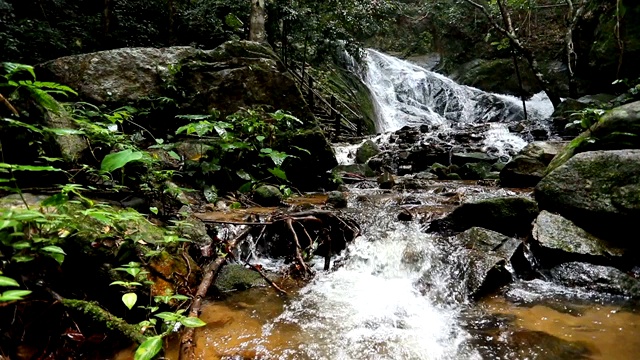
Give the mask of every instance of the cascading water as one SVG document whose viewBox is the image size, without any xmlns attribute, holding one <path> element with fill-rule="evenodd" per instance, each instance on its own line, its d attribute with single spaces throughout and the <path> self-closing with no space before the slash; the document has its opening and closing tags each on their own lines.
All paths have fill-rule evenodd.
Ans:
<svg viewBox="0 0 640 360">
<path fill-rule="evenodd" d="M 524 117 L 521 101 L 514 97 L 487 93 L 471 87 L 459 85 L 452 80 L 442 75 L 425 69 L 406 61 L 369 49 L 366 54 L 367 72 L 364 80 L 373 94 L 378 117 L 377 130 L 381 132 L 395 131 L 406 125 L 415 125 L 430 124 L 444 126 L 452 126 L 458 123 L 506 122 Z M 532 119 L 537 120 L 548 118 L 553 110 L 549 101 L 539 94 L 527 103 L 527 113 Z"/>
</svg>

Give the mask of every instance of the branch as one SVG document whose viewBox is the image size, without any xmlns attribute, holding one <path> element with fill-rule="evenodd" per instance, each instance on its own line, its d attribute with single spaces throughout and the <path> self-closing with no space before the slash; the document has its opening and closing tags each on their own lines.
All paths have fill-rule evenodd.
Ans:
<svg viewBox="0 0 640 360">
<path fill-rule="evenodd" d="M 198 317 L 200 312 L 202 301 L 206 295 L 211 285 L 217 276 L 221 268 L 227 261 L 227 256 L 220 256 L 208 264 L 203 271 L 205 274 L 199 286 L 197 291 L 189 313 L 189 317 Z M 195 345 L 193 337 L 195 332 L 195 328 L 186 328 L 183 333 L 180 340 L 180 347 L 179 360 L 191 360 L 196 358 L 195 353 Z M 253 228 L 249 227 L 243 231 L 234 239 L 229 242 L 227 248 L 227 254 L 231 254 L 233 250 L 250 232 Z"/>
</svg>

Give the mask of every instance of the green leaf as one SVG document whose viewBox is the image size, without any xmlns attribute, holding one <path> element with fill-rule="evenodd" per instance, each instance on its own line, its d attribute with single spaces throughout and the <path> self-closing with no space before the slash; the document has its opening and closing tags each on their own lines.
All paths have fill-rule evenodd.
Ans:
<svg viewBox="0 0 640 360">
<path fill-rule="evenodd" d="M 150 360 L 154 358 L 162 349 L 163 343 L 161 336 L 155 336 L 149 338 L 142 343 L 137 349 L 134 355 L 134 360 Z"/>
<path fill-rule="evenodd" d="M 168 155 L 172 158 L 178 161 L 181 161 L 181 157 L 174 151 L 168 151 Z"/>
<path fill-rule="evenodd" d="M 70 200 L 69 199 L 68 195 L 61 193 L 54 195 L 44 200 L 44 201 L 40 204 L 45 207 L 52 206 L 59 206 L 64 204 L 68 202 Z"/>
<path fill-rule="evenodd" d="M 28 262 L 34 260 L 34 257 L 30 255 L 16 255 L 12 257 L 12 260 L 16 262 Z"/>
<path fill-rule="evenodd" d="M 201 327 L 206 325 L 206 323 L 200 319 L 196 317 L 184 317 L 179 321 L 186 327 L 193 328 L 197 327 Z"/>
<path fill-rule="evenodd" d="M 235 14 L 231 13 L 229 13 L 225 18 L 225 24 L 230 27 L 235 31 L 244 26 L 244 24 Z"/>
<path fill-rule="evenodd" d="M 158 214 L 158 208 L 156 207 L 151 207 L 149 208 L 150 212 L 151 212 L 156 215 Z"/>
<path fill-rule="evenodd" d="M 6 287 L 11 286 L 19 286 L 18 282 L 15 280 L 11 278 L 4 276 L 0 276 L 0 286 Z"/>
<path fill-rule="evenodd" d="M 84 134 L 84 132 L 80 130 L 64 128 L 46 128 L 46 126 L 43 130 L 59 136 L 70 135 L 79 135 Z"/>
<path fill-rule="evenodd" d="M 65 256 L 65 255 L 60 254 L 56 253 L 52 253 L 47 255 L 56 260 L 61 266 L 64 260 Z"/>
<path fill-rule="evenodd" d="M 52 246 L 46 246 L 41 249 L 43 251 L 51 253 L 55 253 L 59 254 L 66 255 L 66 254 L 63 249 L 57 246 L 56 246 L 50 245 Z"/>
<path fill-rule="evenodd" d="M 136 303 L 137 301 L 137 294 L 135 293 L 127 293 L 122 296 L 122 301 L 127 307 L 127 308 L 131 310 Z"/>
<path fill-rule="evenodd" d="M 258 135 L 260 136 L 256 136 L 256 140 L 259 142 L 260 142 L 264 141 L 265 137 L 266 136 Z"/>
<path fill-rule="evenodd" d="M 104 157 L 101 166 L 101 170 L 107 172 L 111 172 L 118 169 L 123 167 L 130 162 L 137 161 L 143 158 L 143 153 L 140 151 L 132 151 L 131 149 L 127 149 L 119 152 L 110 154 Z"/>
<path fill-rule="evenodd" d="M 3 293 L 0 297 L 0 301 L 8 301 L 23 300 L 23 297 L 32 293 L 32 291 L 26 290 L 8 290 Z"/>
<path fill-rule="evenodd" d="M 246 180 L 247 181 L 251 180 L 251 175 L 247 173 L 244 169 L 241 169 L 236 172 L 236 173 L 242 180 Z"/>
<path fill-rule="evenodd" d="M 10 164 L 4 163 L 0 163 L 0 169 L 11 169 L 14 171 L 62 171 L 61 169 L 55 168 L 51 166 L 42 166 L 20 165 Z"/>
<path fill-rule="evenodd" d="M 279 168 L 273 168 L 267 170 L 273 175 L 283 180 L 288 180 L 284 171 Z"/>
<path fill-rule="evenodd" d="M 14 249 L 19 250 L 26 249 L 31 247 L 31 243 L 28 241 L 21 241 L 19 242 L 13 243 L 12 246 Z"/>
<path fill-rule="evenodd" d="M 21 71 L 26 71 L 30 73 L 35 80 L 36 76 L 33 68 L 33 66 L 16 63 L 9 62 L 5 62 L 2 64 L 9 78 L 13 75 Z"/>
<path fill-rule="evenodd" d="M 180 317 L 181 316 L 174 313 L 168 312 L 163 312 L 161 313 L 155 314 L 155 316 L 161 319 L 168 321 L 178 321 Z"/>
<path fill-rule="evenodd" d="M 246 193 L 251 190 L 253 183 L 254 182 L 250 181 L 242 185 L 238 190 L 238 192 L 242 193 Z"/>
<path fill-rule="evenodd" d="M 283 152 L 277 151 L 276 152 L 275 150 L 268 154 L 269 156 L 277 167 L 280 167 L 283 163 L 286 158 L 291 156 Z"/>
</svg>

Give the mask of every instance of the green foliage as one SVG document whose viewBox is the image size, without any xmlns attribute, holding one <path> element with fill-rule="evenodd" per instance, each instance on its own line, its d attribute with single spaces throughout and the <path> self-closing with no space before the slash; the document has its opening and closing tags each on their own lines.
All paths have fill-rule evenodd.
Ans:
<svg viewBox="0 0 640 360">
<path fill-rule="evenodd" d="M 134 360 L 150 360 L 154 358 L 162 349 L 163 341 L 161 336 L 154 336 L 149 338 L 141 344 L 136 351 L 134 355 Z"/>
<path fill-rule="evenodd" d="M 566 126 L 566 128 L 574 128 L 579 127 L 585 130 L 590 128 L 594 124 L 598 122 L 600 118 L 605 112 L 605 110 L 596 108 L 589 108 L 570 114 L 570 122 Z"/>
<path fill-rule="evenodd" d="M 299 119 L 282 111 L 268 113 L 258 110 L 242 110 L 227 117 L 224 121 L 216 120 L 214 115 L 201 115 L 179 116 L 183 119 L 196 120 L 176 129 L 176 135 L 188 135 L 209 140 L 210 149 L 204 157 L 197 159 L 193 168 L 186 173 L 190 175 L 202 174 L 207 175 L 223 173 L 228 178 L 241 180 L 247 182 L 239 190 L 247 191 L 260 182 L 270 180 L 277 182 L 287 182 L 287 178 L 282 166 L 292 155 L 273 148 L 279 138 L 294 130 L 297 125 L 302 123 Z"/>
<path fill-rule="evenodd" d="M 101 170 L 107 172 L 111 172 L 115 170 L 119 169 L 123 167 L 128 163 L 141 160 L 144 156 L 142 151 L 132 151 L 131 149 L 127 149 L 118 152 L 110 154 L 104 157 L 101 164 Z"/>
</svg>

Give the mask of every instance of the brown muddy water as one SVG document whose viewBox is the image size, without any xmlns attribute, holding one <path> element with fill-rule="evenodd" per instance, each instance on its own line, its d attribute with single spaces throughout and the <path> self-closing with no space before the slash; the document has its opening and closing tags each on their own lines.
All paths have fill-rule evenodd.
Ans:
<svg viewBox="0 0 640 360">
<path fill-rule="evenodd" d="M 526 281 L 515 281 L 507 290 L 477 302 L 469 301 L 465 286 L 464 253 L 452 247 L 438 235 L 426 234 L 420 219 L 436 212 L 446 212 L 459 201 L 468 201 L 497 196 L 529 195 L 529 191 L 512 191 L 465 183 L 439 182 L 418 192 L 392 193 L 367 188 L 353 190 L 350 196 L 349 211 L 361 225 L 363 234 L 334 262 L 340 265 L 328 272 L 322 271 L 322 261 L 317 261 L 315 278 L 309 284 L 282 284 L 291 295 L 284 299 L 268 287 L 227 294 L 221 299 L 211 299 L 204 307 L 201 317 L 208 325 L 195 331 L 198 359 L 209 359 L 418 360 L 440 359 L 445 360 L 488 359 L 538 360 L 555 359 L 631 360 L 640 358 L 640 307 L 628 299 L 605 297 L 536 280 L 535 287 Z M 176 360 L 178 351 L 177 338 L 166 342 L 166 359 Z M 411 211 L 419 219 L 400 223 L 396 218 L 402 208 Z M 133 359 L 131 349 L 119 354 L 118 360 Z M 513 293 L 527 293 L 526 297 L 514 298 Z"/>
</svg>

